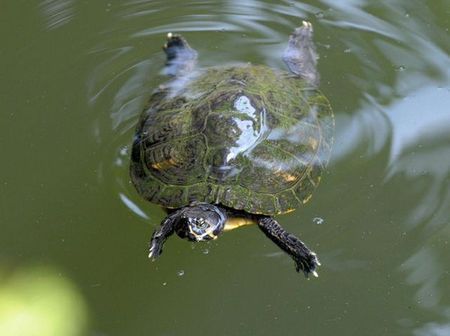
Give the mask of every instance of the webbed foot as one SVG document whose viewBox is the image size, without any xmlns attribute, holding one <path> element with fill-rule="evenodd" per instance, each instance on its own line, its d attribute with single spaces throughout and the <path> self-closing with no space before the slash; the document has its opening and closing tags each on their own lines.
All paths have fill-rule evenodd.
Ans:
<svg viewBox="0 0 450 336">
<path fill-rule="evenodd" d="M 167 33 L 167 41 L 163 48 L 167 58 L 166 63 L 165 73 L 170 76 L 177 76 L 182 75 L 187 73 L 193 69 L 196 63 L 197 56 L 197 52 L 189 46 L 186 40 L 180 34 Z"/>
<path fill-rule="evenodd" d="M 318 278 L 318 275 L 316 269 L 320 264 L 316 254 L 309 249 L 301 240 L 294 235 L 287 232 L 277 221 L 270 217 L 261 217 L 258 221 L 259 226 L 266 236 L 270 239 L 293 259 L 296 265 L 296 271 L 298 272 L 302 271 L 307 278 L 311 274 Z"/>
<path fill-rule="evenodd" d="M 309 252 L 300 256 L 292 256 L 296 264 L 296 271 L 298 272 L 302 271 L 308 279 L 310 273 L 311 274 L 315 277 L 318 277 L 318 272 L 317 274 L 316 268 L 321 265 L 317 257 L 316 253 L 311 251 L 307 248 L 306 248 Z"/>
<path fill-rule="evenodd" d="M 153 232 L 150 242 L 149 247 L 149 253 L 148 257 L 153 260 L 157 259 L 162 253 L 162 249 L 165 242 L 175 231 L 176 220 L 178 216 L 179 211 L 175 211 L 175 212 L 167 216 L 162 222 L 160 227 Z"/>
<path fill-rule="evenodd" d="M 305 21 L 303 21 L 301 26 L 295 29 L 289 38 L 288 45 L 285 50 L 282 58 L 291 72 L 310 83 L 312 86 L 319 86 L 319 75 L 317 69 L 317 64 L 318 56 L 312 39 L 313 35 L 312 23 Z"/>
<path fill-rule="evenodd" d="M 162 253 L 162 247 L 167 237 L 164 237 L 161 229 L 157 229 L 152 235 L 149 247 L 149 253 L 148 257 L 153 260 L 156 260 Z"/>
</svg>

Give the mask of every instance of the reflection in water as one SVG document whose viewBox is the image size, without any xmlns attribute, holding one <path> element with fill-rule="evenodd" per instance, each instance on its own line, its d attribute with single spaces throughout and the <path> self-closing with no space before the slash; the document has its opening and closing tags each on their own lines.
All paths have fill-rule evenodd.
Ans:
<svg viewBox="0 0 450 336">
<path fill-rule="evenodd" d="M 450 101 L 450 91 L 443 89 L 437 89 L 428 88 L 412 93 L 404 99 L 400 100 L 389 108 L 389 117 L 393 126 L 393 134 L 390 163 L 394 166 L 393 169 L 396 170 L 396 161 L 411 145 L 415 143 L 424 136 L 429 138 L 440 134 L 449 133 L 450 127 L 450 114 L 448 111 L 448 104 Z M 439 164 L 440 168 L 435 165 L 434 169 L 442 170 L 446 165 Z M 426 159 L 425 164 L 433 165 L 433 162 Z"/>
<path fill-rule="evenodd" d="M 414 330 L 414 335 L 421 336 L 445 336 L 450 335 L 450 324 L 448 324 L 450 317 L 450 305 L 448 299 L 448 263 L 447 259 L 448 253 L 445 248 L 450 238 L 450 224 L 447 224 L 446 230 L 442 230 L 435 234 L 426 243 L 424 247 L 411 257 L 401 266 L 401 270 L 408 273 L 406 280 L 408 284 L 417 288 L 415 296 L 415 303 L 420 307 L 435 313 L 437 317 L 435 322 L 426 323 Z M 447 243 L 442 244 L 442 240 Z M 441 323 L 437 321 L 445 321 Z"/>
<path fill-rule="evenodd" d="M 123 85 L 119 88 L 115 94 L 111 108 L 111 112 L 110 117 L 112 121 L 112 129 L 117 129 L 132 117 L 139 110 L 142 105 L 145 85 L 149 70 L 149 60 L 144 60 L 136 64 L 131 64 L 124 69 L 119 71 L 114 71 L 115 61 L 119 60 L 121 56 L 132 50 L 130 48 L 122 48 L 118 52 L 113 54 L 111 58 L 104 61 L 98 65 L 88 83 L 89 97 L 90 103 L 94 105 L 99 97 L 112 86 L 115 90 L 114 84 L 118 81 L 124 81 Z M 110 51 L 100 50 L 97 52 L 103 55 L 106 53 L 110 54 Z M 111 74 L 111 72 L 115 75 L 111 78 L 103 78 L 106 74 Z"/>
<path fill-rule="evenodd" d="M 149 69 L 149 62 L 145 60 L 126 70 L 131 72 L 131 76 L 118 91 L 115 96 L 112 107 L 111 117 L 113 121 L 112 129 L 116 129 L 126 121 L 130 119 L 134 114 L 142 106 L 143 98 L 143 89 Z"/>
<path fill-rule="evenodd" d="M 133 212 L 140 217 L 145 219 L 149 219 L 149 216 L 142 210 L 138 207 L 138 205 L 131 200 L 125 195 L 122 193 L 120 193 L 119 196 L 122 202 Z"/>
<path fill-rule="evenodd" d="M 240 135 L 236 137 L 235 144 L 236 146 L 229 147 L 229 152 L 225 159 L 226 163 L 235 159 L 240 154 L 248 152 L 261 141 L 260 138 L 265 129 L 265 110 L 261 111 L 262 117 L 258 119 L 256 109 L 253 107 L 249 98 L 245 96 L 239 96 L 234 103 L 234 109 L 239 112 L 245 115 L 245 117 L 240 116 L 233 119 L 239 131 Z M 259 120 L 260 122 L 259 128 L 253 126 L 254 120 Z"/>
<path fill-rule="evenodd" d="M 396 104 L 391 108 L 389 117 L 391 121 L 393 130 L 393 138 L 390 162 L 386 176 L 386 181 L 390 181 L 402 175 L 413 188 L 421 188 L 420 197 L 407 215 L 404 222 L 411 231 L 417 228 L 422 229 L 427 237 L 420 248 L 402 264 L 400 269 L 408 273 L 406 280 L 411 286 L 418 287 L 415 294 L 416 304 L 422 308 L 432 311 L 442 318 L 448 320 L 450 308 L 446 295 L 448 272 L 448 256 L 447 247 L 450 236 L 449 208 L 450 200 L 450 191 L 448 187 L 448 183 L 450 176 L 450 116 L 448 112 L 449 91 L 444 89 L 432 89 L 428 88 L 416 92 L 409 97 Z M 428 323 L 414 331 L 414 335 L 446 335 L 450 334 L 449 324 Z"/>
<path fill-rule="evenodd" d="M 414 331 L 414 335 L 417 336 L 446 336 L 450 335 L 450 323 L 445 323 L 441 324 L 435 323 L 428 323 L 421 327 L 421 328 Z"/>
<path fill-rule="evenodd" d="M 439 280 L 443 272 L 443 267 L 437 262 L 436 253 L 429 248 L 425 247 L 412 256 L 401 266 L 401 270 L 406 272 L 409 274 L 406 278 L 407 283 L 414 286 L 420 286 L 416 293 L 416 301 L 418 305 L 428 309 L 437 308 L 436 306 L 439 302 L 441 297 L 441 291 L 438 287 Z"/>
<path fill-rule="evenodd" d="M 410 212 L 407 222 L 411 228 L 427 220 L 429 229 L 446 223 L 448 214 L 448 205 L 450 201 L 450 192 L 447 187 L 446 182 L 450 174 L 450 149 L 448 145 L 450 141 L 450 115 L 448 111 L 448 103 L 450 99 L 450 91 L 442 89 L 429 89 L 420 91 L 401 101 L 390 108 L 389 117 L 391 121 L 393 136 L 389 169 L 386 177 L 387 181 L 401 174 L 408 177 L 411 182 L 423 178 L 429 179 L 422 199 L 418 202 L 417 207 Z"/>
<path fill-rule="evenodd" d="M 74 0 L 42 0 L 40 4 L 40 8 L 44 17 L 46 20 L 46 25 L 49 30 L 58 28 L 64 25 L 69 22 L 73 18 L 74 14 Z"/>
<path fill-rule="evenodd" d="M 87 313 L 86 306 L 80 294 L 70 281 L 58 273 L 50 269 L 42 267 L 34 267 L 19 269 L 12 274 L 6 274 L 0 271 L 0 336 L 48 336 L 52 335 L 71 336 L 83 336 L 87 325 Z"/>
<path fill-rule="evenodd" d="M 336 143 L 331 161 L 344 161 L 356 151 L 357 147 L 366 144 L 366 151 L 365 155 L 372 157 L 381 151 L 389 144 L 391 135 L 391 126 L 385 113 L 379 105 L 375 102 L 373 98 L 367 96 L 364 103 L 366 105 L 360 110 L 351 116 L 343 115 L 337 115 L 336 120 L 337 130 Z"/>
<path fill-rule="evenodd" d="M 411 210 L 406 222 L 410 228 L 414 227 L 421 223 L 426 223 L 429 230 L 436 230 L 439 226 L 446 225 L 448 218 L 448 205 L 450 202 L 450 191 L 446 184 L 450 175 L 450 164 L 449 160 L 450 156 L 450 150 L 448 146 L 435 148 L 425 147 L 426 150 L 409 153 L 396 163 L 395 167 L 392 168 L 391 173 L 404 174 L 412 184 L 421 180 L 426 179 L 427 183 L 423 185 L 422 197 L 418 200 L 416 208 Z"/>
<path fill-rule="evenodd" d="M 448 81 L 448 74 L 442 69 L 448 69 L 450 65 L 448 56 L 450 43 L 450 39 L 434 21 L 435 13 L 430 12 L 430 8 L 424 4 L 405 0 L 393 2 L 385 1 L 333 1 L 325 0 L 328 9 L 320 20 L 321 24 L 328 27 L 335 27 L 336 32 L 330 29 L 331 56 L 343 57 L 354 64 L 351 68 L 341 69 L 344 75 L 342 80 L 336 79 L 334 85 L 339 85 L 343 94 L 352 94 L 354 106 L 346 106 L 345 110 L 365 107 L 366 97 L 371 97 L 378 104 L 388 106 L 407 96 L 412 92 L 430 84 L 437 86 L 442 85 Z M 344 53 L 345 57 L 338 54 L 336 52 Z"/>
</svg>

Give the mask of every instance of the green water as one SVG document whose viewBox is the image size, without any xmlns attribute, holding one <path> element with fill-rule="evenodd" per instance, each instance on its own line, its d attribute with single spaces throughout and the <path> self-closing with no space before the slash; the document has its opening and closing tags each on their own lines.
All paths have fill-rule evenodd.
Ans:
<svg viewBox="0 0 450 336">
<path fill-rule="evenodd" d="M 438 336 L 450 335 L 450 51 L 450 0 L 422 1 L 256 1 L 80 1 L 73 0 L 7 1 L 0 3 L 0 142 L 2 150 L 0 177 L 0 329 L 6 336 L 30 335 L 5 326 L 32 307 L 41 314 L 40 320 L 22 320 L 21 328 L 64 320 L 57 335 L 390 335 Z M 196 245 L 174 238 L 167 242 L 163 258 L 153 263 L 147 259 L 147 244 L 151 233 L 164 216 L 163 211 L 139 198 L 128 178 L 128 152 L 137 119 L 148 95 L 164 78 L 159 74 L 164 58 L 160 48 L 168 31 L 182 32 L 199 52 L 201 67 L 231 62 L 254 62 L 282 68 L 281 56 L 288 34 L 306 18 L 313 23 L 320 57 L 321 88 L 333 104 L 336 116 L 336 138 L 332 158 L 321 185 L 305 208 L 278 219 L 289 231 L 302 236 L 321 257 L 320 278 L 307 280 L 294 271 L 293 263 L 254 226 L 227 233 L 213 243 Z M 35 335 L 50 335 L 48 330 Z"/>
</svg>

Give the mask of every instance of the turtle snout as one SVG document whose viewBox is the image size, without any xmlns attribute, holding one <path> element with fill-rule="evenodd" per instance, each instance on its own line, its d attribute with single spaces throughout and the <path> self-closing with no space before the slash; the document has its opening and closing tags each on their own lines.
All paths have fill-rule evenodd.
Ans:
<svg viewBox="0 0 450 336">
<path fill-rule="evenodd" d="M 214 238 L 214 226 L 206 220 L 201 217 L 199 218 L 189 218 L 188 223 L 188 229 L 189 233 L 188 235 L 188 239 L 196 241 L 205 241 L 210 240 Z"/>
</svg>

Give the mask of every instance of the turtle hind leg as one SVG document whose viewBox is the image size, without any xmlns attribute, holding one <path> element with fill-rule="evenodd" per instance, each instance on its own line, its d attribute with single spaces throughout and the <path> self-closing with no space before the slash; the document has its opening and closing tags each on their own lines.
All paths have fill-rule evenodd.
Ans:
<svg viewBox="0 0 450 336">
<path fill-rule="evenodd" d="M 290 255 L 295 262 L 297 272 L 303 271 L 303 272 L 307 278 L 311 274 L 317 277 L 316 267 L 321 265 L 315 253 L 310 250 L 302 241 L 292 234 L 288 233 L 277 221 L 270 217 L 260 217 L 258 220 L 258 225 L 265 235 L 270 239 L 285 252 Z"/>
<path fill-rule="evenodd" d="M 164 73 L 170 76 L 178 76 L 186 74 L 190 72 L 194 67 L 196 63 L 197 57 L 197 52 L 189 46 L 186 40 L 181 35 L 169 33 L 167 35 L 167 41 L 163 48 L 166 55 L 166 61 Z"/>
<path fill-rule="evenodd" d="M 312 39 L 313 33 L 313 29 L 310 22 L 303 21 L 303 23 L 301 27 L 296 28 L 289 38 L 288 45 L 283 54 L 282 58 L 291 72 L 305 80 L 314 86 L 319 86 L 319 75 L 317 71 L 317 63 L 318 57 L 315 46 Z"/>
</svg>

